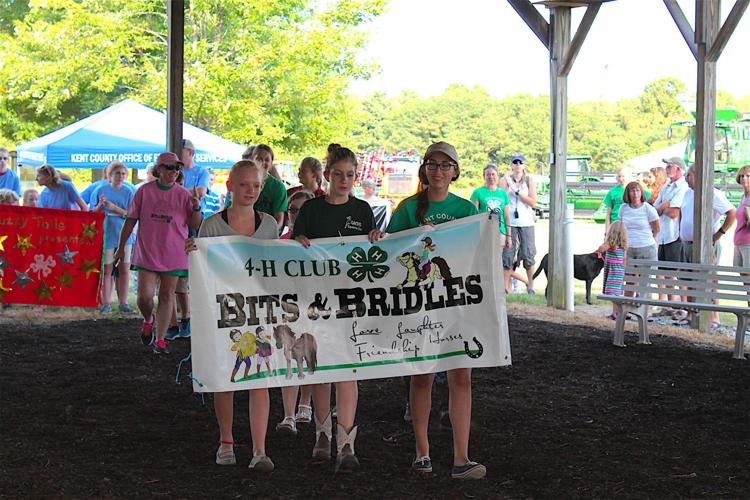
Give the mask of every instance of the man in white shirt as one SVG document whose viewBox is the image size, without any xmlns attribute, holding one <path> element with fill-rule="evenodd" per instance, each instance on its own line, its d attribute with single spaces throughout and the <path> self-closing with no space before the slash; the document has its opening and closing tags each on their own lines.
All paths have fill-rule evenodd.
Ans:
<svg viewBox="0 0 750 500">
<path fill-rule="evenodd" d="M 680 224 L 680 238 L 682 245 L 682 262 L 692 262 L 693 252 L 694 224 L 694 195 L 695 175 L 694 166 L 691 165 L 686 174 L 686 181 L 689 187 L 684 197 L 681 209 Z M 734 225 L 736 217 L 736 210 L 724 193 L 713 187 L 713 198 L 712 221 L 714 250 L 712 258 L 713 263 L 717 263 L 720 255 L 719 239 Z M 711 311 L 711 329 L 720 328 L 720 317 L 718 311 Z M 724 216 L 723 224 L 720 220 Z M 685 319 L 684 323 L 690 321 Z"/>
<path fill-rule="evenodd" d="M 673 157 L 662 161 L 666 164 L 666 172 L 670 182 L 661 191 L 654 204 L 660 219 L 660 231 L 657 237 L 658 251 L 658 260 L 663 261 L 674 261 L 679 262 L 681 258 L 681 250 L 679 226 L 680 209 L 682 205 L 684 196 L 689 189 L 683 174 L 685 167 L 684 161 L 678 157 Z"/>
</svg>

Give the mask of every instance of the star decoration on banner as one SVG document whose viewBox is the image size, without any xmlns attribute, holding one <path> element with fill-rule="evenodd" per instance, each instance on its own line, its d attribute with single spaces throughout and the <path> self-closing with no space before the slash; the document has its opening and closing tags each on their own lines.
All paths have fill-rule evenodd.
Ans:
<svg viewBox="0 0 750 500">
<path fill-rule="evenodd" d="M 69 265 L 74 265 L 73 257 L 74 257 L 80 252 L 76 251 L 71 252 L 66 244 L 63 252 L 55 254 L 61 259 L 61 265 L 71 264 Z"/>
<path fill-rule="evenodd" d="M 8 263 L 5 255 L 1 255 L 3 256 L 0 256 L 0 276 L 4 276 L 4 268 L 9 267 L 12 265 Z"/>
<path fill-rule="evenodd" d="M 6 235 L 0 235 L 0 251 L 4 251 L 5 250 L 4 248 L 3 241 L 4 241 L 9 237 Z"/>
<path fill-rule="evenodd" d="M 44 299 L 52 301 L 52 292 L 56 287 L 48 287 L 44 281 L 41 281 L 39 287 L 34 290 L 37 295 L 37 299 L 40 303 Z"/>
<path fill-rule="evenodd" d="M 63 287 L 73 288 L 72 286 L 72 282 L 73 276 L 68 273 L 66 269 L 61 276 L 56 278 L 58 281 L 60 285 L 60 289 L 65 288 Z"/>
<path fill-rule="evenodd" d="M 11 284 L 18 285 L 24 290 L 26 285 L 34 281 L 28 275 L 28 271 L 23 273 L 17 270 L 16 271 L 16 280 Z"/>
<path fill-rule="evenodd" d="M 89 278 L 91 273 L 98 273 L 100 272 L 96 265 L 96 260 L 92 259 L 93 260 L 88 260 L 84 259 L 82 265 L 77 268 L 79 270 L 85 272 L 87 280 Z"/>
<path fill-rule="evenodd" d="M 10 292 L 12 289 L 3 285 L 3 281 L 1 277 L 0 279 L 0 299 L 1 301 L 4 297 L 5 293 Z"/>
<path fill-rule="evenodd" d="M 93 222 L 90 224 L 81 223 L 83 230 L 80 236 L 88 238 L 93 243 L 94 236 L 99 233 L 96 229 L 96 222 Z"/>
<path fill-rule="evenodd" d="M 18 248 L 21 252 L 22 256 L 25 256 L 27 251 L 31 248 L 35 248 L 35 244 L 34 246 L 31 242 L 32 234 L 25 237 L 19 235 L 17 238 L 17 242 L 14 248 Z"/>
</svg>

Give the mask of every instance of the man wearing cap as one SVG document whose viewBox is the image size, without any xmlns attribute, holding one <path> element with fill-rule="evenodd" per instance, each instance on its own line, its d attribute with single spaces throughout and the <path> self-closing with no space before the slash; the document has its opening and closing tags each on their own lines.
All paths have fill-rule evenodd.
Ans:
<svg viewBox="0 0 750 500">
<path fill-rule="evenodd" d="M 192 142 L 187 139 L 182 139 L 182 145 L 181 160 L 184 165 L 182 171 L 184 178 L 183 187 L 189 190 L 196 186 L 198 194 L 201 199 L 205 196 L 209 188 L 209 174 L 206 168 L 196 165 L 194 161 L 195 152 L 195 148 Z"/>
<path fill-rule="evenodd" d="M 680 209 L 683 203 L 685 194 L 689 188 L 682 173 L 686 170 L 684 160 L 678 156 L 662 160 L 666 165 L 666 173 L 670 182 L 663 187 L 654 203 L 654 207 L 659 215 L 660 230 L 656 237 L 658 248 L 658 260 L 678 262 L 682 259 L 682 245 L 679 238 L 680 220 Z M 676 302 L 680 302 L 680 295 L 669 295 L 669 299 Z M 683 311 L 676 319 L 684 319 L 685 315 Z"/>
<path fill-rule="evenodd" d="M 522 263 L 527 275 L 527 293 L 531 295 L 535 294 L 533 286 L 534 282 L 533 276 L 534 272 L 536 250 L 535 243 L 534 211 L 537 201 L 534 179 L 525 172 L 525 156 L 520 153 L 511 157 L 511 174 L 503 176 L 498 185 L 508 192 L 511 220 L 512 251 L 515 256 L 514 263 Z"/>
</svg>

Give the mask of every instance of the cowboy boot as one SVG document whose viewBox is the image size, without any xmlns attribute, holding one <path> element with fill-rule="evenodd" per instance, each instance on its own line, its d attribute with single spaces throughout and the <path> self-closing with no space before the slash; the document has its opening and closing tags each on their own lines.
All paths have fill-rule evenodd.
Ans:
<svg viewBox="0 0 750 500">
<path fill-rule="evenodd" d="M 337 433 L 336 437 L 337 443 L 337 455 L 335 472 L 349 473 L 359 467 L 359 462 L 355 454 L 354 444 L 357 433 L 357 426 L 354 426 L 350 432 L 346 433 L 343 426 L 337 423 Z"/>
<path fill-rule="evenodd" d="M 316 416 L 314 416 L 316 431 L 316 442 L 314 446 L 312 456 L 316 459 L 328 461 L 331 459 L 332 433 L 332 427 L 331 414 L 329 412 L 324 421 L 320 422 Z"/>
</svg>

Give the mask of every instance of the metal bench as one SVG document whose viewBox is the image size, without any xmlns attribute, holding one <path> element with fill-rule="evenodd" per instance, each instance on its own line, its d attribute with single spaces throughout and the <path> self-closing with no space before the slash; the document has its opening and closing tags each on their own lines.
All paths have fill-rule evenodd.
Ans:
<svg viewBox="0 0 750 500">
<path fill-rule="evenodd" d="M 750 298 L 750 269 L 704 264 L 642 260 L 628 260 L 625 271 L 624 291 L 636 293 L 637 297 L 598 295 L 598 300 L 613 301 L 617 311 L 617 316 L 614 333 L 614 345 L 624 347 L 624 327 L 627 314 L 632 313 L 638 321 L 639 344 L 650 344 L 648 333 L 648 307 L 655 306 L 677 308 L 694 312 L 703 311 L 715 311 L 735 314 L 737 318 L 737 327 L 735 338 L 734 359 L 744 359 L 744 343 L 747 329 L 750 324 L 750 308 L 747 303 Z M 659 294 L 688 296 L 689 302 L 675 303 L 668 300 L 658 300 Z M 675 290 L 675 285 L 686 289 Z M 715 299 L 719 304 L 712 303 Z"/>
</svg>

